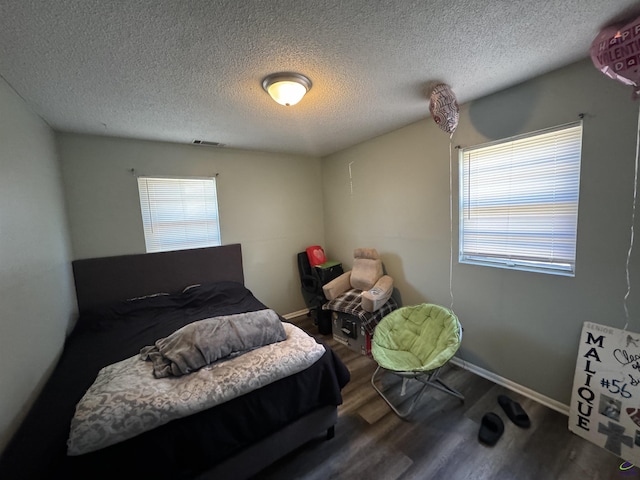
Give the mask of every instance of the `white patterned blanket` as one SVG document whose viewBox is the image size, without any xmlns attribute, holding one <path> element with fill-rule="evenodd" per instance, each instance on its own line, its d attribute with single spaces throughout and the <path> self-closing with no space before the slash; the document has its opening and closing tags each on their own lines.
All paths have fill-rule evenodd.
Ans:
<svg viewBox="0 0 640 480">
<path fill-rule="evenodd" d="M 252 350 L 239 356 L 207 366 L 195 372 L 179 377 L 154 378 L 152 363 L 143 360 L 137 355 L 103 368 L 92 385 L 77 405 L 75 415 L 72 421 L 67 451 L 68 455 L 79 455 L 100 449 L 128 439 L 181 417 L 187 416 L 220 404 L 308 368 L 324 354 L 325 349 L 306 333 L 294 325 L 284 323 L 287 340 Z"/>
</svg>

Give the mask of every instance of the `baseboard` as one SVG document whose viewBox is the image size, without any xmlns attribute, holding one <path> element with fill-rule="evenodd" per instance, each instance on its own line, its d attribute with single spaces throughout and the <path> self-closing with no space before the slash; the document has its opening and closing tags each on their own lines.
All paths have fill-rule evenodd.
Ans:
<svg viewBox="0 0 640 480">
<path fill-rule="evenodd" d="M 530 398 L 547 407 L 567 416 L 569 415 L 569 406 L 548 397 L 489 371 L 456 357 L 451 360 L 451 363 L 506 388 L 524 396 Z"/>
<path fill-rule="evenodd" d="M 530 398 L 547 407 L 567 416 L 569 415 L 569 406 L 521 385 L 475 365 L 458 357 L 454 357 L 451 361 L 452 364 L 469 371 L 479 376 L 487 379 L 497 384 L 526 397 Z M 298 311 L 289 313 L 281 316 L 287 320 L 308 314 L 310 309 L 303 309 Z"/>
<path fill-rule="evenodd" d="M 309 313 L 309 309 L 305 309 L 297 311 L 282 315 L 282 317 L 288 320 L 304 315 L 306 315 Z"/>
</svg>

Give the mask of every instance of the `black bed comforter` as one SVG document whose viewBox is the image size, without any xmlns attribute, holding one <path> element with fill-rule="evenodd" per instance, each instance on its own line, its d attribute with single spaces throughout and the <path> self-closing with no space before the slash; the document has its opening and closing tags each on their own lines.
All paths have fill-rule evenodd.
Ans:
<svg viewBox="0 0 640 480">
<path fill-rule="evenodd" d="M 192 477 L 302 416 L 324 405 L 338 405 L 342 403 L 341 389 L 349 380 L 349 372 L 332 350 L 325 345 L 327 351 L 319 361 L 304 371 L 206 411 L 174 421 L 129 440 L 92 453 L 74 457 L 66 456 L 66 443 L 75 406 L 95 379 L 100 368 L 137 354 L 144 347 L 194 321 L 216 316 L 258 310 L 267 308 L 241 284 L 231 281 L 193 287 L 180 294 L 152 296 L 108 305 L 82 315 L 67 342 L 58 364 L 33 407 L 0 459 L 0 479 L 113 478 L 133 478 L 176 479 Z"/>
</svg>

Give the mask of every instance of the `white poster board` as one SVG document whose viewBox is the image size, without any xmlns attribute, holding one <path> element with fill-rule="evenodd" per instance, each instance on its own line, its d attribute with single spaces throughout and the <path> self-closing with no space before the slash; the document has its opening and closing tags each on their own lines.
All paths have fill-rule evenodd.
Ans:
<svg viewBox="0 0 640 480">
<path fill-rule="evenodd" d="M 640 334 L 585 321 L 581 334 L 571 399 L 569 421 L 569 430 L 631 463 L 640 465 Z"/>
</svg>

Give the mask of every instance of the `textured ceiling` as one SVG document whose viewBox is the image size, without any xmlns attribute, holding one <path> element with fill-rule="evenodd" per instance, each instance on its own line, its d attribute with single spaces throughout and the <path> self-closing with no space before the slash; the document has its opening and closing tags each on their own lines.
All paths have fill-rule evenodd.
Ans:
<svg viewBox="0 0 640 480">
<path fill-rule="evenodd" d="M 119 0 L 0 0 L 0 74 L 31 107 L 56 130 L 188 143 L 196 139 L 219 142 L 233 148 L 325 155 L 429 116 L 425 87 L 435 81 L 448 82 L 461 104 L 589 56 L 589 45 L 603 26 L 638 14 L 638 1 L 608 0 L 507 1 L 323 0 Z M 278 71 L 297 71 L 310 77 L 314 86 L 300 104 L 286 108 L 273 102 L 261 88 L 262 77 Z"/>
</svg>

